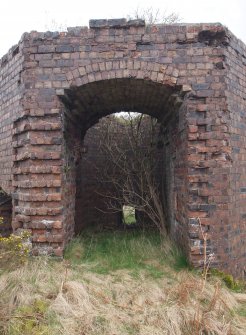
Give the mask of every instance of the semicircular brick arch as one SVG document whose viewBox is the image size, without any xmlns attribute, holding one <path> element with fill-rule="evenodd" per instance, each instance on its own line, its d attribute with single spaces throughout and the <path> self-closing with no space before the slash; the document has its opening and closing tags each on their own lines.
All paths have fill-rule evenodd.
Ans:
<svg viewBox="0 0 246 335">
<path fill-rule="evenodd" d="M 149 62 L 134 60 L 113 60 L 111 61 L 97 62 L 81 67 L 79 67 L 66 73 L 67 80 L 70 87 L 75 86 L 79 86 L 96 81 L 112 79 L 119 78 L 130 78 L 150 80 L 154 82 L 165 84 L 169 86 L 175 86 L 177 83 L 177 79 L 179 76 L 179 70 L 171 65 L 167 65 L 153 62 Z"/>
<path fill-rule="evenodd" d="M 59 96 L 66 107 L 63 112 L 69 119 L 73 120 L 83 133 L 101 118 L 111 114 L 123 111 L 127 112 L 136 112 L 150 115 L 156 118 L 162 123 L 171 116 L 171 114 L 178 110 L 184 101 L 184 92 L 180 90 L 180 87 L 172 86 L 146 79 L 138 79 L 131 77 L 125 78 L 118 78 L 94 81 L 80 86 L 73 86 L 69 89 L 65 89 L 64 94 Z M 180 119 L 185 117 L 184 113 L 180 113 L 179 117 Z"/>
<path fill-rule="evenodd" d="M 149 83 L 146 87 L 152 85 L 153 89 L 159 88 L 159 97 L 163 97 L 163 99 L 156 98 L 156 103 L 146 107 L 151 111 L 146 110 L 145 106 L 141 105 L 135 111 L 146 113 L 159 118 L 158 111 L 154 114 L 150 112 L 159 104 L 158 109 L 162 108 L 172 109 L 176 105 L 180 106 L 187 92 L 192 93 L 192 89 L 190 85 L 177 85 L 177 81 L 179 76 L 179 70 L 171 65 L 167 65 L 154 62 L 150 62 L 133 60 L 111 60 L 113 61 L 96 62 L 92 62 L 88 65 L 71 70 L 66 73 L 67 83 L 66 87 L 62 90 L 58 89 L 57 92 L 61 99 L 70 106 L 69 117 L 73 116 L 71 109 L 75 110 L 78 109 L 73 102 L 83 99 L 83 91 L 87 91 L 86 97 L 92 94 L 96 95 L 99 100 L 105 93 L 111 82 L 113 87 L 116 82 L 120 90 L 124 91 L 121 83 L 125 82 L 125 87 L 128 82 L 133 91 L 138 88 L 137 84 L 141 82 L 143 88 L 142 97 L 138 97 L 138 99 L 146 100 L 146 96 L 150 96 L 153 92 L 148 89 L 144 93 L 145 83 Z M 77 122 L 86 124 L 86 130 L 96 122 L 101 117 L 120 111 L 117 107 L 117 101 L 115 105 L 115 110 L 108 110 L 104 113 L 103 108 L 108 102 L 102 101 L 98 101 L 98 105 L 102 110 L 91 122 L 86 118 L 92 118 L 92 112 L 89 113 L 85 112 L 88 116 Z M 163 100 L 167 95 L 171 101 L 167 104 L 163 104 Z M 90 102 L 88 110 L 91 110 L 94 102 Z M 127 94 L 123 93 L 126 99 L 132 100 Z M 120 105 L 126 107 L 127 103 L 121 101 Z M 110 91 L 114 92 L 114 86 Z M 87 103 L 83 101 L 83 106 Z"/>
</svg>

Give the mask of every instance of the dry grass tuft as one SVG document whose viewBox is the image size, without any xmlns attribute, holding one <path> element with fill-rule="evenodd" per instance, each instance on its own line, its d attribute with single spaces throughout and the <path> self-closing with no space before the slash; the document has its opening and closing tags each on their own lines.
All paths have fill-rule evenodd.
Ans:
<svg viewBox="0 0 246 335">
<path fill-rule="evenodd" d="M 0 277 L 0 335 L 7 335 L 103 335 L 161 335 L 165 334 L 174 335 L 206 334 L 211 335 L 245 335 L 246 319 L 244 315 L 245 293 L 236 294 L 225 287 L 221 279 L 209 279 L 205 284 L 202 277 L 186 269 L 177 272 L 167 264 L 156 264 L 156 258 L 152 261 L 162 271 L 163 275 L 159 277 L 150 276 L 147 268 L 138 269 L 138 273 L 136 277 L 131 269 L 120 269 L 103 274 L 91 272 L 92 264 L 84 263 L 69 265 L 67 260 L 59 262 L 45 258 L 36 258 L 25 265 L 13 271 L 2 273 Z M 152 263 L 150 258 L 147 263 Z"/>
<path fill-rule="evenodd" d="M 25 322 L 31 318 L 39 319 L 39 328 L 34 328 L 36 332 L 29 331 L 24 334 L 70 334 L 101 335 L 112 334 L 116 335 L 129 334 L 136 334 L 143 335 L 156 334 L 185 335 L 192 334 L 241 335 L 245 334 L 246 320 L 236 315 L 240 302 L 235 298 L 235 294 L 222 287 L 219 281 L 214 284 L 207 283 L 203 289 L 203 280 L 199 277 L 184 270 L 178 273 L 172 272 L 173 279 L 165 277 L 157 280 L 149 277 L 143 269 L 138 279 L 133 277 L 128 270 L 119 270 L 106 275 L 92 273 L 84 267 L 79 267 L 68 269 L 64 262 L 50 262 L 46 259 L 35 260 L 25 266 L 12 272 L 3 274 L 0 278 L 0 333 L 4 335 L 23 334 L 23 329 L 28 329 Z M 28 310 L 30 315 L 24 314 L 19 334 L 13 327 L 16 317 L 20 318 L 23 312 L 23 306 L 34 306 L 35 301 L 44 301 L 47 308 L 40 317 L 40 311 Z M 48 320 L 52 317 L 53 321 Z"/>
</svg>

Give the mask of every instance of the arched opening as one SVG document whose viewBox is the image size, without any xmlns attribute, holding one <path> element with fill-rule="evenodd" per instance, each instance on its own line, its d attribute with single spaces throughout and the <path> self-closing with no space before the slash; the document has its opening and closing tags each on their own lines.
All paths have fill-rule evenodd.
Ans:
<svg viewBox="0 0 246 335">
<path fill-rule="evenodd" d="M 64 104 L 64 179 L 63 186 L 66 233 L 67 240 L 76 232 L 81 232 L 83 226 L 89 222 L 93 223 L 93 218 L 83 219 L 83 210 L 87 200 L 90 208 L 95 207 L 92 203 L 97 201 L 95 196 L 83 201 L 83 196 L 79 199 L 83 191 L 83 183 L 90 183 L 83 172 L 83 155 L 93 155 L 93 142 L 90 149 L 85 140 L 89 133 L 93 133 L 93 126 L 100 124 L 99 120 L 112 114 L 124 111 L 135 112 L 148 115 L 157 119 L 162 131 L 162 149 L 163 165 L 160 175 L 163 180 L 163 191 L 165 195 L 167 220 L 170 234 L 175 238 L 184 249 L 188 247 L 187 238 L 186 204 L 187 200 L 185 173 L 187 169 L 186 156 L 186 148 L 185 105 L 180 87 L 176 87 L 142 79 L 128 78 L 115 78 L 89 83 L 81 86 L 67 89 L 62 97 Z M 118 219 L 114 218 L 114 222 L 123 220 L 121 215 Z M 95 132 L 92 139 L 97 142 Z M 78 179 L 78 166 L 81 172 Z"/>
<path fill-rule="evenodd" d="M 161 125 L 156 119 L 144 114 L 123 112 L 105 117 L 87 131 L 83 141 L 83 153 L 76 170 L 76 194 L 75 217 L 75 232 L 80 233 L 84 227 L 94 225 L 100 227 L 132 229 L 148 225 L 155 226 L 164 233 L 167 224 L 165 215 L 166 199 L 165 192 L 164 145 Z"/>
</svg>

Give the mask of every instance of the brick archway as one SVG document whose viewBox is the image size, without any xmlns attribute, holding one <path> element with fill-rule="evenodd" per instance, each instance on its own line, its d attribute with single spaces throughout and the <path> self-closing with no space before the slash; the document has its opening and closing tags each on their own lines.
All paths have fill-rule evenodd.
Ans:
<svg viewBox="0 0 246 335">
<path fill-rule="evenodd" d="M 80 76 L 76 70 L 77 77 L 71 80 L 71 87 L 58 92 L 63 103 L 65 137 L 64 146 L 64 159 L 67 172 L 63 174 L 64 181 L 63 186 L 64 201 L 63 205 L 65 209 L 64 224 L 67 229 L 66 238 L 70 237 L 73 232 L 75 212 L 76 176 L 76 165 L 83 154 L 83 138 L 87 131 L 103 117 L 121 111 L 133 111 L 150 115 L 158 119 L 164 130 L 162 135 L 165 141 L 166 161 L 166 193 L 168 194 L 170 230 L 172 235 L 185 252 L 189 258 L 190 254 L 187 231 L 187 213 L 186 204 L 188 199 L 186 169 L 187 171 L 187 139 L 188 135 L 186 118 L 188 109 L 188 100 L 185 95 L 183 88 L 174 84 L 177 78 L 171 75 L 170 67 L 168 74 L 163 73 L 163 67 L 161 73 L 162 79 L 153 82 L 150 77 L 158 78 L 158 71 L 151 72 L 141 71 L 136 76 L 136 70 L 127 68 L 119 71 L 115 70 L 110 70 L 103 73 L 107 79 L 101 79 L 88 82 L 88 78 L 92 78 L 91 72 Z M 152 64 L 153 68 L 160 69 L 159 64 Z M 175 209 L 170 208 L 177 202 Z M 92 76 L 95 80 L 96 73 Z M 75 86 L 76 82 L 81 86 Z M 129 66 L 126 61 L 125 66 Z M 99 66 L 97 66 L 98 70 L 100 74 Z"/>
<path fill-rule="evenodd" d="M 95 122 L 98 117 L 93 99 L 85 98 L 101 91 L 99 84 L 117 82 L 118 88 L 124 86 L 123 82 L 135 83 L 138 88 L 142 85 L 146 96 L 159 90 L 163 96 L 168 91 L 174 109 L 180 106 L 182 117 L 179 122 L 184 135 L 181 139 L 184 166 L 174 164 L 176 174 L 182 175 L 182 181 L 176 185 L 185 185 L 184 190 L 178 194 L 175 204 L 185 221 L 181 230 L 178 216 L 173 226 L 180 234 L 179 240 L 193 265 L 202 265 L 203 245 L 199 231 L 199 216 L 203 229 L 209 234 L 208 251 L 216 255 L 215 265 L 240 277 L 244 271 L 246 230 L 245 223 L 245 130 L 245 65 L 246 49 L 242 42 L 236 39 L 226 28 L 219 24 L 201 24 L 145 26 L 144 21 L 108 20 L 90 22 L 90 28 L 84 27 L 69 28 L 66 33 L 43 33 L 33 32 L 24 35 L 19 44 L 11 49 L 1 60 L 0 76 L 1 80 L 0 89 L 0 186 L 13 196 L 13 226 L 14 230 L 31 229 L 33 236 L 33 253 L 54 253 L 61 255 L 67 239 L 72 236 L 73 228 L 66 219 L 71 208 L 68 200 L 73 191 L 66 189 L 65 171 L 70 168 L 66 164 L 66 148 L 68 129 L 74 129 L 74 139 L 81 138 L 82 130 L 77 121 L 77 127 L 71 127 L 81 115 L 73 102 L 84 96 L 87 110 L 94 110 Z M 176 162 L 180 160 L 181 151 L 176 145 Z M 84 132 L 93 123 L 83 124 Z M 74 150 L 71 159 L 75 159 L 78 153 Z M 129 99 L 133 101 L 133 95 L 128 95 Z M 83 110 L 83 100 L 79 111 Z"/>
</svg>

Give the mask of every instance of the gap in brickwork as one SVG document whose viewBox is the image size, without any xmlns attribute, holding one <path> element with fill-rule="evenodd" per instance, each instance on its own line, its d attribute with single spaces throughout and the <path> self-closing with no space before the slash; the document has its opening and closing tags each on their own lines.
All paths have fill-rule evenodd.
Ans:
<svg viewBox="0 0 246 335">
<path fill-rule="evenodd" d="M 12 232 L 12 228 L 11 224 L 12 220 L 12 198 L 5 192 L 1 189 L 0 190 L 0 235 L 6 237 L 8 237 Z"/>
<path fill-rule="evenodd" d="M 136 212 L 136 208 L 134 206 L 130 206 L 126 204 L 123 204 L 122 209 L 123 223 L 129 226 L 135 225 L 137 222 Z"/>
</svg>

